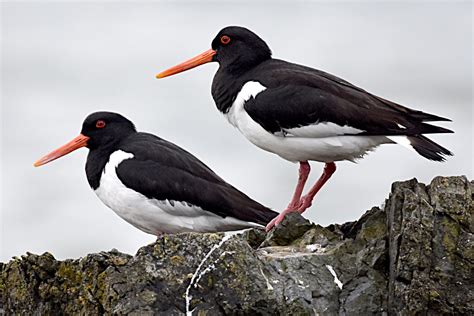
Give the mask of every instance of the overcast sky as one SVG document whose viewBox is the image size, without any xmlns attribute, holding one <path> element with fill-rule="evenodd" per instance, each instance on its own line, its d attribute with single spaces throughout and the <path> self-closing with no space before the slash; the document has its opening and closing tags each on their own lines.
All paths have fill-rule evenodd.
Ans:
<svg viewBox="0 0 474 316">
<path fill-rule="evenodd" d="M 84 171 L 87 149 L 80 150 L 41 168 L 31 166 L 36 159 L 70 140 L 80 132 L 82 121 L 89 113 L 100 110 L 116 111 L 131 119 L 141 131 L 154 133 L 179 145 L 193 153 L 226 180 L 255 199 L 279 211 L 286 206 L 292 194 L 297 178 L 297 166 L 254 146 L 229 124 L 216 109 L 209 89 L 218 64 L 209 64 L 185 73 L 158 81 L 154 77 L 158 72 L 208 49 L 215 34 L 226 25 L 241 25 L 252 29 L 268 43 L 276 57 L 318 68 L 339 76 L 371 92 L 407 106 L 451 118 L 454 122 L 441 125 L 454 130 L 455 134 L 435 135 L 431 138 L 456 153 L 445 163 L 431 162 L 400 146 L 384 145 L 359 163 L 341 162 L 334 176 L 317 196 L 313 205 L 304 215 L 322 225 L 355 220 L 371 207 L 381 204 L 387 196 L 392 182 L 415 177 L 426 183 L 438 175 L 466 175 L 473 179 L 472 81 L 472 6 L 471 2 L 453 3 L 406 2 L 383 4 L 367 1 L 348 4 L 328 2 L 239 2 L 224 4 L 220 2 L 192 2 L 176 4 L 170 2 L 116 3 L 98 1 L 83 4 L 54 2 L 20 3 L 2 2 L 1 171 L 1 262 L 29 251 L 35 253 L 51 252 L 58 258 L 76 258 L 89 253 L 115 248 L 132 254 L 141 246 L 153 241 L 154 237 L 141 232 L 118 217 L 98 199 L 88 185 Z M 324 165 L 313 162 L 311 184 L 319 175 Z"/>
</svg>

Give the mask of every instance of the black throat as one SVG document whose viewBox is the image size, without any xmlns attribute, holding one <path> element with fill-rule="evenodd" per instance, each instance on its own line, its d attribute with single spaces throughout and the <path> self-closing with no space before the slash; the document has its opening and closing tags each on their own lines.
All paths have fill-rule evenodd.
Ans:
<svg viewBox="0 0 474 316">
<path fill-rule="evenodd" d="M 229 111 L 235 99 L 243 84 L 242 76 L 234 75 L 225 71 L 224 67 L 219 67 L 219 68 L 214 77 L 211 90 L 212 96 L 219 111 L 225 114 Z"/>
<path fill-rule="evenodd" d="M 105 166 L 109 160 L 110 156 L 113 152 L 117 150 L 114 146 L 106 147 L 102 147 L 90 150 L 89 154 L 88 154 L 85 168 L 86 172 L 87 179 L 92 189 L 95 190 L 100 186 L 100 180 L 104 170 Z"/>
<path fill-rule="evenodd" d="M 219 111 L 225 114 L 229 111 L 238 94 L 241 90 L 244 84 L 250 81 L 258 81 L 265 85 L 265 76 L 262 77 L 260 73 L 265 72 L 265 68 L 275 59 L 268 59 L 247 70 L 246 72 L 237 74 L 229 72 L 225 67 L 220 66 L 214 77 L 211 90 L 212 96 Z"/>
</svg>

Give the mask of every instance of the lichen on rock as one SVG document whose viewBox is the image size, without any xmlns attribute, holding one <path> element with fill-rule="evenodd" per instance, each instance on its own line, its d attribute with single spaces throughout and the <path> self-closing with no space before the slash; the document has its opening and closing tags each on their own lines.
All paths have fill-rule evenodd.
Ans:
<svg viewBox="0 0 474 316">
<path fill-rule="evenodd" d="M 156 242 L 141 248 L 134 257 L 115 250 L 88 255 L 81 259 L 58 261 L 50 254 L 37 255 L 28 253 L 7 263 L 0 263 L 0 314 L 119 314 L 182 315 L 186 313 L 196 315 L 239 314 L 243 315 L 294 314 L 302 315 L 431 314 L 474 314 L 473 289 L 473 273 L 474 255 L 472 239 L 473 229 L 473 184 L 464 177 L 437 177 L 427 187 L 414 180 L 395 183 L 383 209 L 375 207 L 365 213 L 358 221 L 325 227 L 310 223 L 297 214 L 291 214 L 271 233 L 265 234 L 263 230 L 253 229 L 236 235 L 187 233 L 161 236 Z"/>
</svg>

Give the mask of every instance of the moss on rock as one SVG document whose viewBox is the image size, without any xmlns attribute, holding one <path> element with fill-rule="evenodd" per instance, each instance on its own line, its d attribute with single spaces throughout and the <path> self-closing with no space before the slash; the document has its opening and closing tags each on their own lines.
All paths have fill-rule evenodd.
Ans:
<svg viewBox="0 0 474 316">
<path fill-rule="evenodd" d="M 365 213 L 358 221 L 326 227 L 313 224 L 296 214 L 287 217 L 282 224 L 269 234 L 260 229 L 249 230 L 223 242 L 224 234 L 204 234 L 192 233 L 160 236 L 155 243 L 142 247 L 133 257 L 114 250 L 89 255 L 81 259 L 58 261 L 50 254 L 36 255 L 28 253 L 5 264 L 0 263 L 0 314 L 26 314 L 45 315 L 68 314 L 79 315 L 120 314 L 143 315 L 182 315 L 193 310 L 193 315 L 217 315 L 228 314 L 251 315 L 294 315 L 335 314 L 345 315 L 422 314 L 474 314 L 472 297 L 474 253 L 472 244 L 473 220 L 472 184 L 464 177 L 437 177 L 428 187 L 414 180 L 395 183 L 383 209 L 375 207 Z"/>
</svg>

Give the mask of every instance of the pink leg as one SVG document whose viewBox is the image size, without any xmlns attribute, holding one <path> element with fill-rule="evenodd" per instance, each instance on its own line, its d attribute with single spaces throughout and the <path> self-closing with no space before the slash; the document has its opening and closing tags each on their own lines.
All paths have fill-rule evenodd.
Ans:
<svg viewBox="0 0 474 316">
<path fill-rule="evenodd" d="M 281 213 L 270 222 L 266 227 L 267 232 L 275 226 L 279 225 L 283 220 L 286 215 L 291 212 L 296 212 L 302 213 L 311 206 L 312 201 L 317 193 L 321 188 L 328 180 L 335 171 L 337 166 L 332 162 L 326 163 L 324 168 L 323 173 L 314 186 L 310 190 L 306 195 L 301 198 L 298 204 L 298 209 L 290 209 L 292 210 L 287 209 Z"/>
<path fill-rule="evenodd" d="M 317 193 L 329 179 L 336 170 L 336 166 L 334 162 L 329 162 L 331 163 L 326 163 L 323 172 L 321 176 L 315 184 L 306 195 L 301 198 L 300 205 L 298 209 L 298 213 L 303 213 L 306 209 L 310 207 L 314 198 Z"/>
<path fill-rule="evenodd" d="M 287 209 L 295 209 L 299 206 L 301 197 L 304 187 L 309 175 L 311 169 L 309 163 L 306 161 L 302 162 L 300 162 L 300 164 L 298 182 L 293 196 L 292 199 L 287 207 Z"/>
<path fill-rule="evenodd" d="M 276 217 L 267 225 L 266 230 L 268 231 L 274 226 L 276 222 L 280 219 L 278 223 L 290 212 L 295 211 L 299 209 L 301 196 L 306 182 L 308 178 L 311 169 L 309 163 L 306 161 L 302 161 L 300 164 L 298 182 L 294 193 L 292 199 L 286 209 Z"/>
</svg>

